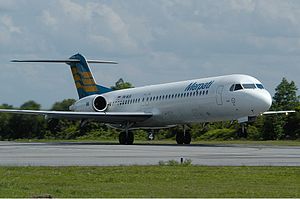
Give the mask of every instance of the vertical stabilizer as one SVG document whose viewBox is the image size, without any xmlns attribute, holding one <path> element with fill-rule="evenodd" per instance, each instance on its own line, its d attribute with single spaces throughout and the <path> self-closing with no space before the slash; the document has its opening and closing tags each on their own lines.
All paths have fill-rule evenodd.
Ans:
<svg viewBox="0 0 300 199">
<path fill-rule="evenodd" d="M 80 99 L 81 98 L 95 94 L 101 94 L 112 91 L 110 90 L 112 89 L 99 85 L 97 85 L 91 72 L 87 61 L 84 56 L 80 54 L 76 54 L 69 58 L 72 59 L 79 60 L 79 62 L 68 62 L 66 63 L 70 65 L 75 84 Z"/>
</svg>

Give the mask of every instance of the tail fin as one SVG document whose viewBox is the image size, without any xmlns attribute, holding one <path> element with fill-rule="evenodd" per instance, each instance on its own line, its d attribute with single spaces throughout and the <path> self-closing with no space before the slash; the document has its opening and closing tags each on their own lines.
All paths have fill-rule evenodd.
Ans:
<svg viewBox="0 0 300 199">
<path fill-rule="evenodd" d="M 84 56 L 80 54 L 76 54 L 69 58 L 72 59 L 79 60 L 79 62 L 72 62 L 66 63 L 71 66 L 71 69 L 74 80 L 77 90 L 80 99 L 81 98 L 95 94 L 101 94 L 106 93 L 111 91 L 111 89 L 100 85 L 97 85 L 91 72 L 88 64 L 87 61 Z"/>
<path fill-rule="evenodd" d="M 97 85 L 91 72 L 88 63 L 100 63 L 115 64 L 117 63 L 112 61 L 94 60 L 86 60 L 85 57 L 80 54 L 76 54 L 68 59 L 44 60 L 13 60 L 10 62 L 36 62 L 57 63 L 65 63 L 69 65 L 70 65 L 72 73 L 77 90 L 80 99 L 81 98 L 95 94 L 101 94 L 106 93 L 112 91 L 112 89 L 99 85 Z"/>
</svg>

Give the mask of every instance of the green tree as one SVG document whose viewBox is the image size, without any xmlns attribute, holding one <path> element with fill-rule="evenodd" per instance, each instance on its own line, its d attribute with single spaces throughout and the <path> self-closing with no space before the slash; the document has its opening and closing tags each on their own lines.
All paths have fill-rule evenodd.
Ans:
<svg viewBox="0 0 300 199">
<path fill-rule="evenodd" d="M 47 121 L 47 124 L 48 130 L 51 131 L 47 133 L 47 137 L 54 138 L 60 138 L 64 139 L 73 138 L 77 135 L 79 123 L 78 121 L 72 121 L 64 119 L 59 119 L 61 120 L 55 119 L 51 119 Z M 63 101 L 57 102 L 54 103 L 51 109 L 53 111 L 69 111 L 69 107 L 77 101 L 74 99 L 64 99 Z"/>
<path fill-rule="evenodd" d="M 55 102 L 52 107 L 51 110 L 56 111 L 69 111 L 69 107 L 77 101 L 74 99 L 64 99 L 63 101 L 59 102 Z"/>
<path fill-rule="evenodd" d="M 280 84 L 276 87 L 272 105 L 271 110 L 294 110 L 299 102 L 299 98 L 297 96 L 297 88 L 294 82 L 294 81 L 289 82 L 286 78 L 283 78 Z M 263 139 L 283 139 L 287 138 L 294 137 L 294 130 L 290 130 L 295 128 L 291 126 L 289 120 L 291 119 L 287 117 L 288 116 L 281 114 L 277 114 L 279 115 L 275 115 L 267 116 L 265 120 L 263 134 Z"/>
<path fill-rule="evenodd" d="M 299 98 L 297 96 L 297 87 L 294 82 L 295 81 L 287 82 L 289 81 L 285 78 L 283 78 L 280 84 L 276 87 L 275 91 L 276 91 L 274 96 L 273 99 L 274 100 L 273 102 L 272 109 L 275 110 L 288 110 L 293 109 L 297 106 Z"/>
<path fill-rule="evenodd" d="M 20 106 L 20 109 L 27 110 L 40 110 L 41 106 L 41 105 L 32 100 L 26 102 Z"/>
<path fill-rule="evenodd" d="M 130 83 L 128 82 L 124 82 L 124 81 L 121 77 L 115 84 L 115 86 L 112 86 L 111 89 L 115 90 L 119 90 L 124 89 L 131 88 L 135 87 Z"/>
<path fill-rule="evenodd" d="M 10 138 L 16 139 L 21 138 L 43 138 L 43 137 L 45 130 L 45 122 L 43 117 L 41 116 L 22 115 L 18 114 L 13 114 L 10 119 L 9 125 L 12 132 L 11 133 Z M 20 109 L 29 110 L 40 110 L 41 105 L 31 100 L 32 101 L 25 102 L 22 106 L 21 104 Z"/>
<path fill-rule="evenodd" d="M 300 137 L 300 105 L 295 108 L 296 112 L 288 115 L 288 119 L 286 123 L 284 128 L 285 130 L 286 138 L 291 139 L 299 139 Z"/>
<path fill-rule="evenodd" d="M 10 128 L 9 121 L 10 123 L 10 119 L 12 115 L 8 113 L 1 113 L 0 116 L 0 140 L 9 139 L 10 137 L 11 132 L 12 132 Z M 13 107 L 13 106 L 6 104 L 2 104 L 0 107 L 2 109 L 12 109 Z"/>
</svg>

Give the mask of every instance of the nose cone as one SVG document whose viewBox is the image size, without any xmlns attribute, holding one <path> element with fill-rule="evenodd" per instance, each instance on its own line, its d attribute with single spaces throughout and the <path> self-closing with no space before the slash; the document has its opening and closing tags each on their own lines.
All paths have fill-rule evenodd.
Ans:
<svg viewBox="0 0 300 199">
<path fill-rule="evenodd" d="M 266 111 L 269 110 L 270 106 L 271 108 L 272 102 L 272 98 L 269 92 L 267 90 L 264 98 L 265 103 L 264 101 L 266 109 Z"/>
<path fill-rule="evenodd" d="M 272 98 L 270 94 L 267 90 L 263 90 L 265 91 L 258 93 L 257 98 L 257 110 L 258 108 L 259 112 L 263 112 L 268 111 L 272 104 Z"/>
</svg>

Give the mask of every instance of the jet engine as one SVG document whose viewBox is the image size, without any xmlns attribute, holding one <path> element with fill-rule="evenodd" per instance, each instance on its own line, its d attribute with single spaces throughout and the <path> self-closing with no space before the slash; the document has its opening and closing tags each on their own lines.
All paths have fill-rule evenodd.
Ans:
<svg viewBox="0 0 300 199">
<path fill-rule="evenodd" d="M 101 112 L 106 110 L 108 105 L 105 97 L 101 95 L 91 95 L 81 99 L 76 102 L 71 106 L 70 105 L 70 110 L 74 111 L 83 112 Z"/>
</svg>

